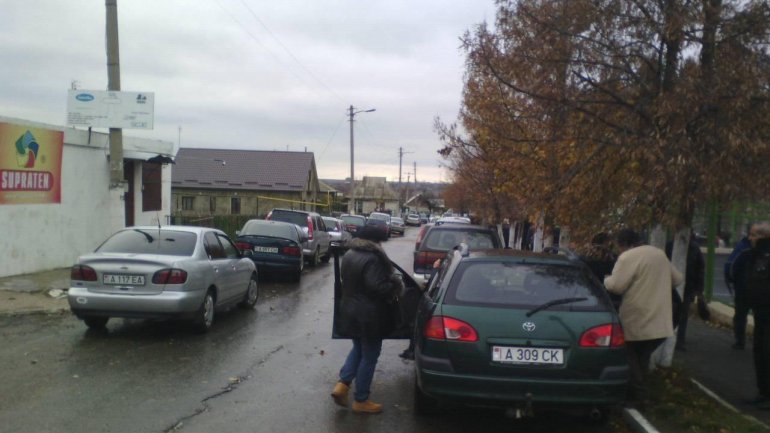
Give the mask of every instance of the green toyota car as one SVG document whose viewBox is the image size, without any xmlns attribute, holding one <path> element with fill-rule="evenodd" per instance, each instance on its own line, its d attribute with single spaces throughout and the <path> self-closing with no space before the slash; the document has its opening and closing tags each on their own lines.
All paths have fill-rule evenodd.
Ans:
<svg viewBox="0 0 770 433">
<path fill-rule="evenodd" d="M 604 418 L 607 411 L 624 401 L 629 373 L 622 329 L 616 312 L 605 290 L 588 268 L 573 255 L 501 250 L 471 251 L 463 244 L 450 253 L 425 291 L 418 309 L 415 327 L 415 409 L 418 414 L 434 413 L 443 402 L 499 407 L 521 417 L 535 414 L 539 408 L 581 410 L 594 419 Z"/>
</svg>

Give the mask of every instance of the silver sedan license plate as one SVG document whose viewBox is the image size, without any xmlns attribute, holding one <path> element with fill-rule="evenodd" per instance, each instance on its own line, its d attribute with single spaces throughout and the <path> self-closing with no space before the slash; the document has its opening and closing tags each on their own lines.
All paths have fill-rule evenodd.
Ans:
<svg viewBox="0 0 770 433">
<path fill-rule="evenodd" d="M 535 364 L 560 365 L 564 364 L 563 349 L 553 348 L 519 347 L 497 346 L 493 346 L 492 351 L 492 362 L 516 364 Z"/>
<path fill-rule="evenodd" d="M 113 274 L 103 274 L 103 283 L 110 285 L 145 285 L 145 279 L 144 275 Z"/>
</svg>

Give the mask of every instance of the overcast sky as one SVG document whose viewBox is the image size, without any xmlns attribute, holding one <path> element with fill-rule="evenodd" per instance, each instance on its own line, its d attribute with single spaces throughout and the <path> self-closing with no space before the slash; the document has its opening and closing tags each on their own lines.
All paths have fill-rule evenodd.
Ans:
<svg viewBox="0 0 770 433">
<path fill-rule="evenodd" d="M 440 168 L 439 141 L 433 127 L 435 116 L 452 123 L 458 115 L 465 61 L 458 41 L 464 32 L 485 21 L 494 22 L 494 0 L 118 0 L 121 90 L 155 93 L 155 127 L 152 131 L 124 130 L 124 134 L 174 142 L 184 147 L 271 150 L 313 151 L 320 178 L 344 179 L 350 175 L 350 131 L 347 108 L 351 105 L 361 110 L 376 108 L 376 112 L 355 115 L 355 176 L 386 176 L 390 182 L 399 180 L 399 147 L 404 149 L 402 180 L 412 179 L 416 162 L 418 181 L 448 181 L 447 173 Z M 104 0 L 0 0 L 0 65 L 0 115 L 59 125 L 65 125 L 67 91 L 75 80 L 80 90 L 107 90 Z"/>
</svg>

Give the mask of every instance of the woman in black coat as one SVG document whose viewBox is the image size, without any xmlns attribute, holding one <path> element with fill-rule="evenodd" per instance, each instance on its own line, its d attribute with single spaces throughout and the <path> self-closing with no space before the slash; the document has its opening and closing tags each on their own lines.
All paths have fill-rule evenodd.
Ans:
<svg viewBox="0 0 770 433">
<path fill-rule="evenodd" d="M 380 413 L 383 405 L 369 401 L 370 388 L 377 362 L 381 351 L 382 341 L 394 328 L 392 317 L 393 304 L 403 288 L 403 282 L 395 273 L 390 261 L 384 251 L 375 240 L 379 238 L 379 234 L 373 226 L 365 226 L 362 232 L 349 245 L 349 249 L 343 257 L 341 266 L 342 294 L 339 327 L 340 333 L 353 339 L 353 347 L 340 371 L 339 380 L 331 394 L 335 402 L 339 405 L 347 407 L 350 384 L 355 380 L 356 385 L 352 407 L 353 411 L 365 413 Z"/>
</svg>

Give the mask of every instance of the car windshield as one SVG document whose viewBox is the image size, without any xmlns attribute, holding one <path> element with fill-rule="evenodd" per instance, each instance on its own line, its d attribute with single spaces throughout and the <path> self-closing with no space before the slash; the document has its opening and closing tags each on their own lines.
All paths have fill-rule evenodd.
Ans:
<svg viewBox="0 0 770 433">
<path fill-rule="evenodd" d="M 391 217 L 389 215 L 380 213 L 371 213 L 369 216 L 370 219 L 374 219 L 381 220 L 387 222 L 389 221 Z"/>
<path fill-rule="evenodd" d="M 428 232 L 426 238 L 423 242 L 425 248 L 433 250 L 448 251 L 457 245 L 462 242 L 466 243 L 470 249 L 487 249 L 496 247 L 491 232 L 479 230 L 457 230 L 434 228 Z"/>
<path fill-rule="evenodd" d="M 473 261 L 460 264 L 457 271 L 452 277 L 446 303 L 460 305 L 469 304 L 473 305 L 480 304 L 531 308 L 542 307 L 545 303 L 553 302 L 553 308 L 563 308 L 592 309 L 600 305 L 601 300 L 596 294 L 596 289 L 586 273 L 577 267 L 551 264 L 538 264 L 502 261 Z M 570 299 L 570 303 L 560 303 L 566 299 Z"/>
<path fill-rule="evenodd" d="M 335 219 L 331 218 L 323 218 L 324 221 L 327 227 L 327 231 L 332 231 L 336 232 L 340 230 L 337 226 L 337 222 Z"/>
<path fill-rule="evenodd" d="M 404 221 L 400 218 L 396 217 L 392 217 L 391 220 L 392 224 L 393 223 L 403 224 Z"/>
<path fill-rule="evenodd" d="M 307 227 L 308 223 L 307 219 L 308 219 L 307 215 L 302 213 L 287 211 L 274 210 L 270 215 L 270 219 L 276 221 L 280 221 L 289 222 L 298 225 L 302 227 Z"/>
<path fill-rule="evenodd" d="M 360 217 L 352 216 L 342 216 L 341 218 L 346 224 L 350 225 L 363 226 L 365 221 L 364 218 Z"/>
<path fill-rule="evenodd" d="M 265 236 L 289 239 L 296 239 L 297 235 L 297 231 L 293 226 L 282 224 L 276 224 L 265 221 L 250 221 L 245 224 L 243 229 L 240 233 L 241 236 L 248 236 L 252 235 L 257 236 Z"/>
<path fill-rule="evenodd" d="M 197 234 L 189 232 L 168 230 L 140 229 L 129 229 L 118 232 L 106 240 L 96 251 L 102 253 L 156 254 L 160 255 L 191 256 L 195 248 L 197 238 Z"/>
</svg>

